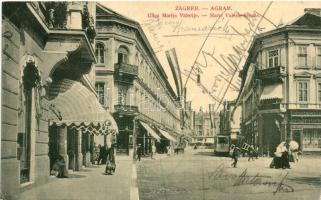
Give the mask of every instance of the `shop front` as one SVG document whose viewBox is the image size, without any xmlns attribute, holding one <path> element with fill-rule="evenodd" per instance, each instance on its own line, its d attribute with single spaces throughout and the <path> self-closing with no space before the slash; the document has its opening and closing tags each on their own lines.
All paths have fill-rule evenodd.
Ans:
<svg viewBox="0 0 321 200">
<path fill-rule="evenodd" d="M 321 152 L 321 116 L 320 118 L 321 111 L 315 110 L 291 110 L 288 112 L 290 125 L 290 135 L 291 139 L 297 141 L 299 145 L 299 149 L 302 151 L 307 152 Z"/>
<path fill-rule="evenodd" d="M 81 82 L 69 79 L 62 79 L 56 80 L 51 84 L 49 91 L 49 99 L 51 107 L 51 111 L 49 117 L 50 121 L 49 138 L 49 149 L 50 165 L 51 167 L 59 155 L 63 157 L 69 170 L 78 170 L 85 166 L 91 165 L 92 158 L 94 153 L 94 135 L 106 135 L 110 139 L 114 138 L 118 130 L 117 125 L 110 113 L 103 108 L 98 101 L 94 93 L 84 86 Z"/>
<path fill-rule="evenodd" d="M 151 126 L 145 122 L 139 121 L 139 126 L 137 130 L 137 145 L 139 145 L 140 144 L 142 148 L 142 154 L 145 155 L 149 155 L 151 151 L 153 143 L 154 144 L 155 144 L 157 152 L 160 152 L 161 147 L 161 138 Z"/>
</svg>

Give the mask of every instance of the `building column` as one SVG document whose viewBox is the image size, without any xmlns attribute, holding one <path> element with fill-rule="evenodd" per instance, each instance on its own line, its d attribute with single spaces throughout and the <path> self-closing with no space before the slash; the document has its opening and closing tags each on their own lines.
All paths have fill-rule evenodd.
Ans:
<svg viewBox="0 0 321 200">
<path fill-rule="evenodd" d="M 86 167 L 89 166 L 90 166 L 90 151 L 89 153 L 90 149 L 90 145 L 91 139 L 89 134 L 87 132 L 85 135 L 86 140 L 85 138 L 85 144 L 86 142 L 85 147 L 85 162 L 84 162 Z"/>
<path fill-rule="evenodd" d="M 90 141 L 90 164 L 93 164 L 95 162 L 94 159 L 94 153 L 95 141 L 94 143 L 95 140 L 94 135 L 90 135 L 91 140 Z"/>
<path fill-rule="evenodd" d="M 78 132 L 77 130 L 76 137 L 76 163 L 75 170 L 78 171 L 82 168 L 83 162 L 82 145 L 82 132 L 80 129 Z"/>
<path fill-rule="evenodd" d="M 67 126 L 59 126 L 58 128 L 57 126 L 58 142 L 58 151 L 60 156 L 62 156 L 65 162 L 65 167 L 68 172 L 69 161 L 69 157 L 67 153 Z"/>
</svg>

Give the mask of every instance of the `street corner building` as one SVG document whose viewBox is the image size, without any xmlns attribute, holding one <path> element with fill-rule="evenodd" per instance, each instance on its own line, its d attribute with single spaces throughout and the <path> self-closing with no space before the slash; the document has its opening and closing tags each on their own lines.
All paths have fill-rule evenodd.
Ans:
<svg viewBox="0 0 321 200">
<path fill-rule="evenodd" d="M 33 185 L 44 183 L 48 181 L 53 163 L 58 156 L 63 157 L 66 164 L 66 170 L 78 170 L 84 166 L 90 165 L 93 158 L 93 150 L 96 138 L 105 136 L 104 140 L 112 140 L 118 131 L 117 125 L 112 116 L 98 101 L 94 86 L 94 72 L 91 68 L 96 61 L 94 46 L 94 41 L 96 34 L 94 21 L 95 11 L 95 5 L 91 3 L 53 2 L 3 2 L 2 29 L 2 103 L 1 108 L 2 114 L 1 131 L 1 199 L 19 199 L 19 192 L 24 190 Z"/>
<path fill-rule="evenodd" d="M 244 67 L 240 74 L 242 81 L 241 89 L 236 104 L 242 106 L 242 117 L 241 130 L 242 134 L 246 139 L 247 143 L 258 146 L 259 150 L 262 155 L 273 155 L 278 144 L 283 141 L 290 140 L 296 140 L 300 146 L 300 150 L 304 152 L 311 152 L 320 154 L 321 150 L 321 24 L 320 9 L 305 9 L 305 14 L 292 21 L 287 24 L 280 24 L 276 29 L 255 36 L 249 50 L 249 54 Z"/>
<path fill-rule="evenodd" d="M 117 137 L 117 153 L 131 156 L 135 156 L 135 146 L 141 144 L 143 155 L 149 155 L 154 144 L 158 153 L 164 153 L 168 145 L 179 145 L 184 138 L 181 133 L 182 128 L 181 123 L 181 117 L 182 103 L 179 98 L 181 94 L 181 90 L 175 93 L 170 84 L 167 76 L 152 48 L 139 23 L 120 14 L 98 3 L 96 5 L 96 38 L 95 51 L 97 59 L 95 66 L 95 87 L 101 104 L 112 113 L 119 127 L 119 133 Z"/>
</svg>

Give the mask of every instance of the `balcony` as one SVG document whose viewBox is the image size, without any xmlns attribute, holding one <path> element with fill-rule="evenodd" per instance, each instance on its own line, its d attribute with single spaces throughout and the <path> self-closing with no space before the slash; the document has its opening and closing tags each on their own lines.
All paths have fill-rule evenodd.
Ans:
<svg viewBox="0 0 321 200">
<path fill-rule="evenodd" d="M 133 80 L 138 77 L 138 66 L 132 65 L 125 63 L 116 63 L 115 66 L 115 80 L 122 83 L 128 84 L 132 84 Z"/>
<path fill-rule="evenodd" d="M 138 108 L 137 106 L 125 105 L 121 105 L 119 104 L 114 106 L 115 110 L 118 114 L 125 115 L 137 115 L 138 113 Z"/>
<path fill-rule="evenodd" d="M 257 75 L 258 79 L 262 80 L 264 82 L 262 83 L 268 84 L 278 82 L 283 82 L 283 77 L 287 76 L 286 75 L 285 68 L 286 67 L 280 66 L 277 67 L 264 69 L 258 71 Z"/>
<path fill-rule="evenodd" d="M 49 2 L 30 2 L 30 4 L 39 16 L 43 22 L 51 30 L 83 30 L 87 36 L 89 41 L 93 42 L 96 35 L 94 20 L 90 14 L 86 3 L 66 2 L 53 2 L 47 1 Z"/>
<path fill-rule="evenodd" d="M 137 77 L 138 75 L 138 66 L 132 65 L 125 63 L 116 63 L 115 65 L 115 69 L 116 73 L 120 76 L 124 75 L 133 76 Z"/>
</svg>

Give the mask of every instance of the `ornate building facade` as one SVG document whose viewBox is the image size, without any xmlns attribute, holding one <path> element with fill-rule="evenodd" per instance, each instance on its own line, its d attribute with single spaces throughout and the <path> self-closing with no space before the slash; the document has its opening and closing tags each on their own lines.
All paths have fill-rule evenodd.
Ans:
<svg viewBox="0 0 321 200">
<path fill-rule="evenodd" d="M 93 21 L 90 15 L 91 3 L 53 2 L 4 2 L 3 6 L 2 25 L 2 102 L 1 109 L 2 115 L 1 130 L 1 199 L 19 199 L 19 191 L 22 191 L 35 184 L 40 184 L 48 181 L 53 163 L 58 159 L 63 158 L 66 164 L 66 170 L 78 170 L 84 165 L 88 165 L 90 161 L 93 139 L 94 135 L 116 133 L 118 128 L 111 116 L 99 103 L 96 97 L 91 77 L 92 64 L 96 61 L 93 45 L 95 34 Z"/>
<path fill-rule="evenodd" d="M 265 33 L 256 36 L 249 50 L 249 56 L 243 69 L 240 74 L 242 80 L 242 84 L 238 102 L 242 107 L 242 133 L 246 138 L 247 142 L 259 146 L 260 153 L 272 155 L 276 147 L 281 141 L 294 140 L 298 142 L 302 151 L 321 151 L 321 119 L 320 115 L 321 109 L 321 85 L 320 80 L 321 70 L 321 26 L 320 9 L 306 9 L 304 15 L 286 25 L 282 25 L 275 29 Z"/>
<path fill-rule="evenodd" d="M 148 153 L 152 143 L 167 145 L 175 141 L 180 134 L 181 130 L 180 123 L 180 114 L 181 104 L 177 100 L 177 96 L 170 85 L 166 75 L 144 33 L 142 29 L 138 23 L 119 14 L 97 3 L 96 14 L 96 27 L 97 31 L 96 44 L 96 54 L 98 61 L 95 66 L 96 86 L 96 90 L 99 95 L 100 103 L 112 113 L 119 127 L 119 134 L 117 139 L 118 153 L 129 153 L 135 142 L 140 143 L 143 147 L 144 153 Z M 163 131 L 168 133 L 164 138 Z M 133 138 L 135 132 L 138 138 Z"/>
<path fill-rule="evenodd" d="M 196 113 L 195 114 L 194 127 L 193 132 L 194 130 L 193 137 L 193 143 L 202 143 L 200 144 L 210 143 L 214 144 L 214 136 L 218 134 L 220 134 L 220 119 L 218 114 L 210 114 L 212 115 L 211 117 L 209 112 L 204 112 L 201 108 L 200 111 Z"/>
</svg>

